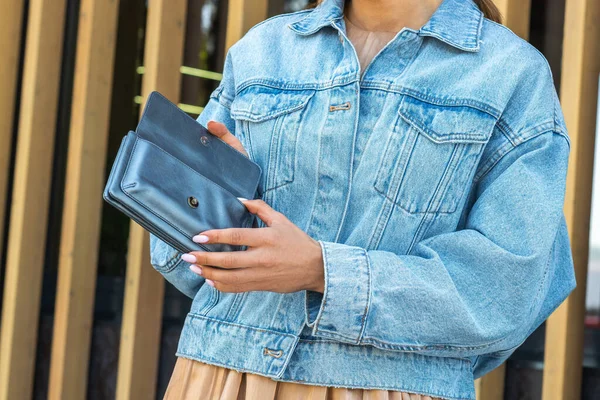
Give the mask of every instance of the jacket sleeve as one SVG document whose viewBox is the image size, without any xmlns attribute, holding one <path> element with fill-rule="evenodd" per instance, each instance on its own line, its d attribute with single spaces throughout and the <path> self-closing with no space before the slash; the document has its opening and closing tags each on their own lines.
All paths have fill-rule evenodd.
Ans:
<svg viewBox="0 0 600 400">
<path fill-rule="evenodd" d="M 150 255 L 152 266 L 180 291 L 189 297 L 194 298 L 196 294 L 204 282 L 204 278 L 201 277 L 189 270 L 189 264 L 180 259 L 181 253 L 154 235 L 150 233 Z M 222 79 L 219 85 L 211 94 L 208 102 L 197 119 L 199 123 L 206 127 L 208 121 L 213 120 L 220 122 L 226 125 L 230 131 L 235 135 L 235 124 L 230 115 L 230 105 L 235 92 L 230 52 L 227 52 Z"/>
<path fill-rule="evenodd" d="M 349 245 L 320 241 L 325 269 L 325 289 L 323 294 L 306 291 L 306 322 L 315 336 L 353 344 L 369 344 L 383 349 L 419 352 L 426 355 L 450 357 L 468 357 L 513 349 L 526 339 L 544 307 L 549 307 L 544 302 L 554 275 L 572 277 L 561 283 L 560 292 L 551 308 L 555 308 L 575 286 L 572 261 L 569 245 L 555 246 L 556 239 L 563 241 L 567 235 L 563 209 L 570 141 L 565 131 L 550 130 L 539 134 L 511 147 L 473 185 L 473 204 L 464 220 L 463 229 L 431 236 L 418 242 L 408 254 L 396 254 L 389 251 L 369 250 Z M 559 247 L 562 254 L 555 255 Z"/>
</svg>

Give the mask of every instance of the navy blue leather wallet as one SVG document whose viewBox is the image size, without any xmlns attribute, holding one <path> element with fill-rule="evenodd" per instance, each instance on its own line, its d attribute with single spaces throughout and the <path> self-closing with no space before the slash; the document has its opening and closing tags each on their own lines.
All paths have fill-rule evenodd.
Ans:
<svg viewBox="0 0 600 400">
<path fill-rule="evenodd" d="M 162 240 L 181 252 L 198 251 L 228 251 L 243 250 L 242 246 L 222 244 L 199 244 L 192 241 L 194 235 L 209 229 L 256 226 L 256 219 L 237 198 L 251 199 L 260 197 L 259 185 L 261 170 L 257 164 L 217 137 L 210 134 L 203 126 L 158 92 L 151 92 L 138 126 L 124 137 L 113 165 L 103 195 L 105 200 Z"/>
</svg>

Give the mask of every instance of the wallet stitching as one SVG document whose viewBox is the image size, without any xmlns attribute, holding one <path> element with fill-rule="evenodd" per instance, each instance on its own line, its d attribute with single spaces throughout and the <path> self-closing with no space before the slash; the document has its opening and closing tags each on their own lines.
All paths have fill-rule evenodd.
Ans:
<svg viewBox="0 0 600 400">
<path fill-rule="evenodd" d="M 171 258 L 165 265 L 165 266 L 159 269 L 163 270 L 166 273 L 172 272 L 181 262 L 185 262 L 180 258 L 181 253 L 176 249 L 178 253 Z"/>
<path fill-rule="evenodd" d="M 250 161 L 252 166 L 256 169 L 258 169 L 259 174 L 258 175 L 257 182 L 255 186 L 257 186 L 259 181 L 262 174 L 262 170 L 260 166 L 256 163 L 244 155 L 232 146 L 227 143 L 219 138 L 211 134 L 213 136 L 218 140 L 229 148 L 233 150 L 233 154 L 238 157 L 242 157 L 245 161 Z M 180 111 L 180 108 L 173 103 L 164 96 L 158 92 L 155 93 L 162 97 L 173 107 Z M 186 113 L 184 113 L 186 117 L 190 119 L 201 126 L 208 131 L 208 129 L 202 125 L 196 120 L 191 117 Z M 151 95 L 146 106 L 148 107 L 153 99 Z M 144 139 L 139 138 L 143 141 Z"/>
<path fill-rule="evenodd" d="M 121 182 L 121 188 L 126 195 L 134 201 L 139 204 L 143 207 L 148 211 L 167 224 L 182 234 L 186 237 L 188 237 L 188 235 L 156 213 L 146 205 L 138 200 L 129 193 L 123 190 L 122 180 Z M 132 157 L 128 158 L 127 166 L 124 173 L 123 178 L 127 175 L 132 159 L 139 141 L 143 141 L 150 144 L 154 146 L 168 155 L 174 158 L 169 153 L 152 143 L 137 136 L 136 135 L 136 140 L 133 146 L 132 153 L 131 151 Z M 205 177 L 192 169 L 188 166 L 182 163 L 186 167 L 199 176 L 203 178 L 207 181 L 217 186 L 226 192 L 235 197 L 232 193 L 223 188 L 219 185 L 209 180 Z M 197 244 L 206 251 L 212 251 L 202 244 L 201 244 Z M 247 228 L 248 222 L 242 226 Z M 245 207 L 241 201 L 236 200 Z M 244 218 L 247 220 L 249 218 Z"/>
</svg>

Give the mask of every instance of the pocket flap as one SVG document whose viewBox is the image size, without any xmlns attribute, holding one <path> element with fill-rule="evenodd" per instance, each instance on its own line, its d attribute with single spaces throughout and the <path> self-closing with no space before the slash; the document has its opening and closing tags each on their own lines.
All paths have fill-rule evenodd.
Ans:
<svg viewBox="0 0 600 400">
<path fill-rule="evenodd" d="M 252 224 L 253 216 L 239 200 L 236 196 L 186 165 L 151 142 L 138 138 L 135 143 L 128 165 L 121 181 L 121 190 L 128 196 L 158 220 L 189 239 L 200 232 L 210 229 L 218 229 L 238 227 L 248 228 Z M 200 245 L 210 251 L 229 251 L 240 247 L 218 244 Z"/>
<path fill-rule="evenodd" d="M 241 91 L 234 99 L 231 105 L 231 116 L 235 119 L 239 119 L 248 120 L 252 122 L 259 122 L 278 117 L 283 114 L 289 113 L 303 108 L 315 93 L 315 90 L 299 90 L 277 89 L 260 85 L 251 85 Z"/>
<path fill-rule="evenodd" d="M 473 107 L 446 105 L 442 106 L 422 101 L 407 95 L 403 100 L 398 111 L 401 117 L 421 133 L 433 141 L 438 143 L 449 142 L 488 142 L 497 120 L 489 114 Z"/>
</svg>

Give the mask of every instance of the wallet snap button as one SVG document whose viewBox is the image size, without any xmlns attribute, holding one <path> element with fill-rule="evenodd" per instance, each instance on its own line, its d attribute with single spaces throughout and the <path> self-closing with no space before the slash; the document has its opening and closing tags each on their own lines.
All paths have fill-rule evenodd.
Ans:
<svg viewBox="0 0 600 400">
<path fill-rule="evenodd" d="M 200 140 L 203 145 L 208 146 L 209 142 L 209 140 L 207 136 L 201 136 Z"/>
<path fill-rule="evenodd" d="M 189 197 L 188 198 L 188 205 L 193 208 L 197 208 L 199 204 L 198 200 L 195 197 L 191 196 Z"/>
</svg>

